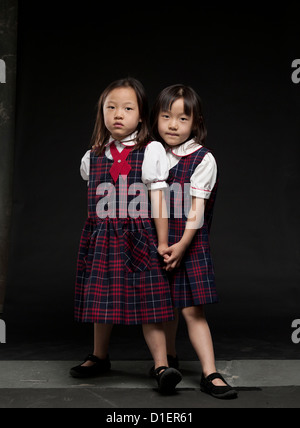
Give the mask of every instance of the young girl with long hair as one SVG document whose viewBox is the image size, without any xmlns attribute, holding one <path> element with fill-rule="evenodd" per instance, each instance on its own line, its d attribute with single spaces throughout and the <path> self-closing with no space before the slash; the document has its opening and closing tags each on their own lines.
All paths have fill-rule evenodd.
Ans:
<svg viewBox="0 0 300 428">
<path fill-rule="evenodd" d="M 112 82 L 103 92 L 99 99 L 97 115 L 92 141 L 92 147 L 82 159 L 81 172 L 84 179 L 88 180 L 88 217 L 83 228 L 78 256 L 75 296 L 75 319 L 80 322 L 94 323 L 94 349 L 92 354 L 88 355 L 83 363 L 71 369 L 71 375 L 75 377 L 86 377 L 99 375 L 109 370 L 111 365 L 108 355 L 109 341 L 114 324 L 134 325 L 142 324 L 145 339 L 155 362 L 155 375 L 161 392 L 172 392 L 181 379 L 181 375 L 177 370 L 168 367 L 165 335 L 162 323 L 174 319 L 172 304 L 168 282 L 159 260 L 157 248 L 166 248 L 168 244 L 165 229 L 162 225 L 167 220 L 159 217 L 152 221 L 148 192 L 148 188 L 157 195 L 158 200 L 168 174 L 167 163 L 164 150 L 160 143 L 149 143 L 147 100 L 143 86 L 137 79 L 127 78 Z"/>
</svg>

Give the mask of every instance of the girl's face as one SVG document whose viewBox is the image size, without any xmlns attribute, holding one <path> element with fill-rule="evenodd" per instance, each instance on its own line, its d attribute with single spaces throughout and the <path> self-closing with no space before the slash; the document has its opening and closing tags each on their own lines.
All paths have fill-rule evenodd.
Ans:
<svg viewBox="0 0 300 428">
<path fill-rule="evenodd" d="M 109 93 L 105 100 L 103 108 L 104 122 L 106 127 L 109 131 L 114 139 L 120 141 L 134 132 L 141 121 L 139 111 L 137 97 L 133 88 L 129 87 L 121 87 L 113 90 Z"/>
<path fill-rule="evenodd" d="M 178 98 L 172 105 L 171 109 L 167 111 L 161 111 L 159 115 L 158 122 L 158 131 L 161 137 L 167 145 L 172 147 L 177 146 L 181 144 L 187 140 L 191 134 L 192 130 L 193 122 L 193 115 L 189 116 L 184 113 L 184 98 Z"/>
</svg>

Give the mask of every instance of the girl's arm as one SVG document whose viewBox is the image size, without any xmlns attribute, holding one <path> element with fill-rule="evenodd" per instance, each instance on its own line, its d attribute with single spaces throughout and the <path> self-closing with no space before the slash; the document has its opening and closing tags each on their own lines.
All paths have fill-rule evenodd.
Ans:
<svg viewBox="0 0 300 428">
<path fill-rule="evenodd" d="M 163 256 L 163 252 L 168 248 L 168 218 L 166 201 L 164 195 L 164 190 L 153 190 L 149 192 L 151 200 L 152 217 L 153 217 L 157 233 L 158 239 L 158 253 Z"/>
<path fill-rule="evenodd" d="M 169 167 L 165 149 L 162 144 L 156 141 L 153 141 L 147 145 L 142 168 L 142 180 L 149 191 L 149 196 L 151 199 L 151 209 L 158 237 L 158 251 L 161 256 L 163 251 L 168 247 L 168 221 L 167 208 L 163 189 L 168 187 L 166 181 L 169 174 Z"/>
<path fill-rule="evenodd" d="M 81 177 L 88 182 L 89 181 L 90 165 L 90 150 L 88 150 L 85 154 L 81 160 L 80 171 Z"/>
<path fill-rule="evenodd" d="M 170 271 L 174 269 L 179 266 L 184 255 L 186 251 L 190 245 L 197 231 L 203 226 L 204 220 L 204 213 L 206 200 L 200 198 L 192 197 L 192 205 L 187 219 L 186 226 L 184 233 L 180 241 L 165 250 L 162 254 L 165 258 L 166 264 L 166 270 Z"/>
</svg>

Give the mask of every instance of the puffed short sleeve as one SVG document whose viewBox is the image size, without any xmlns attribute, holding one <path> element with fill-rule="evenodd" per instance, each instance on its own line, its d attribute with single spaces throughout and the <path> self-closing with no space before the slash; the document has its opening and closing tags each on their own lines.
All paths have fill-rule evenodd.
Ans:
<svg viewBox="0 0 300 428">
<path fill-rule="evenodd" d="M 191 183 L 190 194 L 196 197 L 205 199 L 209 199 L 212 191 L 215 185 L 217 178 L 217 165 L 214 157 L 211 153 L 207 153 L 200 164 L 198 165 L 191 178 Z"/>
<path fill-rule="evenodd" d="M 166 181 L 169 174 L 169 170 L 167 157 L 165 149 L 161 143 L 156 141 L 152 141 L 146 148 L 142 168 L 142 179 L 143 183 L 147 186 L 148 190 L 159 190 L 167 187 Z"/>
<path fill-rule="evenodd" d="M 80 169 L 80 173 L 83 179 L 87 181 L 89 180 L 90 164 L 90 150 L 88 150 L 83 157 L 81 161 Z"/>
</svg>

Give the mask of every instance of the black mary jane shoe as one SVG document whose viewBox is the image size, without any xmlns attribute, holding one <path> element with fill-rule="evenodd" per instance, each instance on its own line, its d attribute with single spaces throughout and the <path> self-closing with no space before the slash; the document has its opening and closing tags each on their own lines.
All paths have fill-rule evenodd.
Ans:
<svg viewBox="0 0 300 428">
<path fill-rule="evenodd" d="M 100 359 L 94 355 L 93 354 L 89 354 L 81 365 L 76 366 L 70 369 L 70 375 L 75 378 L 86 378 L 98 376 L 102 374 L 106 373 L 110 370 L 111 366 L 111 364 L 108 356 L 104 359 Z M 83 366 L 83 365 L 86 361 L 90 361 L 94 363 L 93 365 L 89 366 Z"/>
<path fill-rule="evenodd" d="M 168 364 L 169 368 L 173 368 L 177 370 L 179 369 L 179 361 L 178 356 L 174 357 L 170 355 L 167 355 Z M 155 373 L 155 368 L 153 365 L 149 371 L 149 376 L 155 378 L 156 374 Z"/>
<path fill-rule="evenodd" d="M 202 374 L 201 382 L 200 383 L 200 387 L 201 391 L 206 393 L 216 398 L 223 399 L 232 399 L 237 398 L 237 391 L 232 388 L 219 373 L 213 373 L 206 377 Z M 216 386 L 211 382 L 215 379 L 220 379 L 227 385 L 225 386 Z"/>
<path fill-rule="evenodd" d="M 175 389 L 178 383 L 182 380 L 182 376 L 180 372 L 178 370 L 164 366 L 161 366 L 154 370 L 156 380 L 157 380 L 159 392 L 163 393 L 164 394 L 171 394 L 175 392 Z"/>
</svg>

